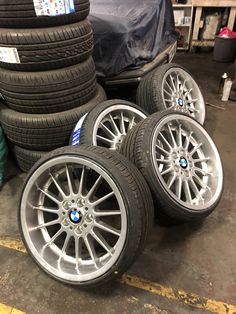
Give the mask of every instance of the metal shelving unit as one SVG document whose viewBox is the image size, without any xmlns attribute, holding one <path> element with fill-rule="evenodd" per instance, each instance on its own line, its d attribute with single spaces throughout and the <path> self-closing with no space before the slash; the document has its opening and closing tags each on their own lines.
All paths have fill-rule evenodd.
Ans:
<svg viewBox="0 0 236 314">
<path fill-rule="evenodd" d="M 192 31 L 193 8 L 192 3 L 191 2 L 187 4 L 173 4 L 174 13 L 175 17 L 175 23 L 176 29 L 181 35 L 183 40 L 183 44 L 179 40 L 178 49 L 179 50 L 188 50 L 190 46 L 190 43 Z M 185 24 L 186 18 L 187 16 L 188 20 Z"/>
</svg>

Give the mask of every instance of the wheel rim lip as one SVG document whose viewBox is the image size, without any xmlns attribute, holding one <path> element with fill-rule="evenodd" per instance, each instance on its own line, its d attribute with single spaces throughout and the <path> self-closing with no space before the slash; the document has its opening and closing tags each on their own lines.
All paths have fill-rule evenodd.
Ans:
<svg viewBox="0 0 236 314">
<path fill-rule="evenodd" d="M 178 67 L 172 67 L 172 68 L 168 70 L 165 74 L 163 78 L 162 85 L 162 93 L 163 103 L 165 107 L 166 110 L 173 108 L 175 108 L 175 110 L 177 110 L 182 111 L 176 105 L 168 106 L 167 105 L 165 100 L 164 89 L 166 79 L 171 73 L 176 72 L 177 72 L 183 76 L 187 79 L 188 79 L 189 83 L 191 82 L 192 87 L 189 87 L 195 89 L 197 95 L 198 101 L 198 107 L 199 113 L 196 113 L 195 117 L 188 111 L 184 112 L 187 114 L 191 117 L 198 121 L 202 126 L 205 122 L 206 116 L 206 111 L 204 98 L 198 85 L 190 74 L 186 71 Z"/>
<path fill-rule="evenodd" d="M 147 118 L 147 115 L 140 109 L 135 108 L 130 105 L 122 104 L 116 104 L 112 106 L 110 106 L 102 111 L 97 118 L 94 124 L 92 138 L 92 142 L 93 146 L 98 146 L 97 142 L 97 138 L 96 138 L 99 127 L 100 124 L 107 115 L 112 113 L 125 111 L 137 115 L 135 116 L 140 118 L 141 119 L 137 122 L 143 121 L 142 120 Z M 111 147 L 108 149 L 114 150 L 116 149 Z"/>
<path fill-rule="evenodd" d="M 158 180 L 161 184 L 162 187 L 174 201 L 183 206 L 187 209 L 198 212 L 206 210 L 213 205 L 218 201 L 221 195 L 223 188 L 223 169 L 219 153 L 215 144 L 209 135 L 203 127 L 196 121 L 190 117 L 180 114 L 174 114 L 174 113 L 166 116 L 159 120 L 153 132 L 151 146 L 152 165 L 153 165 L 155 171 L 155 175 Z M 204 136 L 207 140 L 212 150 L 215 155 L 215 159 L 218 166 L 216 168 L 218 173 L 217 177 L 218 181 L 217 187 L 213 196 L 208 203 L 204 204 L 204 206 L 196 205 L 198 206 L 192 205 L 181 200 L 169 189 L 160 172 L 158 164 L 155 157 L 156 149 L 157 136 L 158 136 L 160 130 L 162 130 L 163 126 L 169 122 L 175 120 L 182 121 L 187 121 L 191 125 L 197 128 Z M 214 174 L 214 178 L 216 177 Z M 202 144 L 205 145 L 205 143 Z"/>
<path fill-rule="evenodd" d="M 50 160 L 40 166 L 34 173 L 31 178 L 27 183 L 22 194 L 20 206 L 20 221 L 22 233 L 24 237 L 24 241 L 26 244 L 26 246 L 31 253 L 33 257 L 42 267 L 46 272 L 53 275 L 62 280 L 76 283 L 79 282 L 85 282 L 91 280 L 96 279 L 106 273 L 115 265 L 121 254 L 126 242 L 127 232 L 127 228 L 128 220 L 126 211 L 125 206 L 125 201 L 121 196 L 119 188 L 114 181 L 109 173 L 109 177 L 110 178 L 106 177 L 108 183 L 114 184 L 114 190 L 121 213 L 121 233 L 114 247 L 115 251 L 114 255 L 110 258 L 108 262 L 103 266 L 96 271 L 92 272 L 92 276 L 90 273 L 86 274 L 79 274 L 75 271 L 75 273 L 71 274 L 67 273 L 63 273 L 51 265 L 46 262 L 40 254 L 34 244 L 30 235 L 26 221 L 26 211 L 27 197 L 32 189 L 32 185 L 34 185 L 36 179 L 37 179 L 51 167 L 62 164 L 65 165 L 65 163 L 70 164 L 76 164 L 81 165 L 81 161 L 85 163 L 85 166 L 95 166 L 96 171 L 100 174 L 100 171 L 103 175 L 106 170 L 99 164 L 84 157 L 74 157 L 65 155 Z M 43 234 L 39 235 L 43 238 Z M 75 270 L 75 264 L 73 264 Z M 104 255 L 105 257 L 108 253 Z M 33 183 L 31 184 L 32 179 Z"/>
</svg>

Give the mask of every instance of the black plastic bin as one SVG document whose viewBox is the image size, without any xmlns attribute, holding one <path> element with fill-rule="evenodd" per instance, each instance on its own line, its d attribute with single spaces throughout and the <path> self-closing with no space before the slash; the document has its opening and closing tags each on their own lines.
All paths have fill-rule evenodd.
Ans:
<svg viewBox="0 0 236 314">
<path fill-rule="evenodd" d="M 236 38 L 225 38 L 217 36 L 215 39 L 215 43 L 213 57 L 214 60 L 220 62 L 231 62 L 235 61 L 236 55 Z"/>
</svg>

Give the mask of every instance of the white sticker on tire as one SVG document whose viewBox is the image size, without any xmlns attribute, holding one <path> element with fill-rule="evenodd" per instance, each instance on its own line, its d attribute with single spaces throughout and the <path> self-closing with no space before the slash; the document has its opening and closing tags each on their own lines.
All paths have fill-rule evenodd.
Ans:
<svg viewBox="0 0 236 314">
<path fill-rule="evenodd" d="M 17 49 L 15 48 L 4 47 L 0 47 L 0 62 L 11 63 L 20 63 L 20 60 Z"/>
<path fill-rule="evenodd" d="M 75 9 L 74 0 L 34 0 L 34 4 L 35 10 L 37 16 L 54 16 L 70 14 L 75 12 Z"/>
<path fill-rule="evenodd" d="M 80 140 L 81 130 L 83 123 L 88 113 L 84 115 L 78 122 L 79 123 L 77 123 L 72 135 L 72 141 L 71 145 L 73 146 L 78 145 L 80 144 Z"/>
</svg>

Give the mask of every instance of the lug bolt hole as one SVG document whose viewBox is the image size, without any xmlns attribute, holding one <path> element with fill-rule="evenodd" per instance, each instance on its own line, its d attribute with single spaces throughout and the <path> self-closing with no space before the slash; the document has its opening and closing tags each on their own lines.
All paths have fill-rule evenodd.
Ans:
<svg viewBox="0 0 236 314">
<path fill-rule="evenodd" d="M 85 210 L 88 211 L 88 207 L 85 207 Z"/>
<path fill-rule="evenodd" d="M 84 224 L 84 227 L 87 228 L 87 224 Z"/>
<path fill-rule="evenodd" d="M 64 212 L 61 214 L 65 215 L 67 213 Z"/>
<path fill-rule="evenodd" d="M 73 230 L 73 227 L 70 227 L 70 230 Z"/>
</svg>

